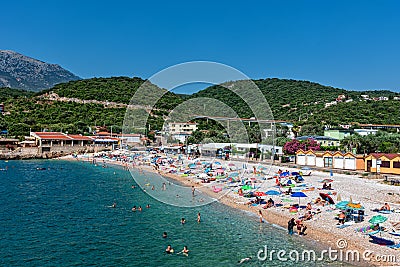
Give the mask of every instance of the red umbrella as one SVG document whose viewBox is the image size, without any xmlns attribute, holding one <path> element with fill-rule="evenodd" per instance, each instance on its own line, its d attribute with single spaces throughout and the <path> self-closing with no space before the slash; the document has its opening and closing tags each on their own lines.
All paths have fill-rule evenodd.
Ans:
<svg viewBox="0 0 400 267">
<path fill-rule="evenodd" d="M 328 194 L 324 193 L 320 193 L 319 195 L 320 195 L 322 199 L 326 200 L 326 201 L 330 203 L 328 204 L 335 204 L 335 202 L 333 200 Z"/>
<path fill-rule="evenodd" d="M 261 196 L 266 196 L 266 193 L 265 192 L 261 192 L 257 191 L 253 193 L 254 196 L 263 197 Z"/>
</svg>

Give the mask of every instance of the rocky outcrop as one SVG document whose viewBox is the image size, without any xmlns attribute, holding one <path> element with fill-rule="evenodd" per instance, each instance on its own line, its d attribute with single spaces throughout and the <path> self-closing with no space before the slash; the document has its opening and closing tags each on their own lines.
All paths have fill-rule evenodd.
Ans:
<svg viewBox="0 0 400 267">
<path fill-rule="evenodd" d="M 40 61 L 9 50 L 0 50 L 0 87 L 5 87 L 35 91 L 39 91 L 43 89 L 47 89 L 52 87 L 56 84 L 80 79 L 81 78 L 68 71 L 56 64 L 51 64 Z"/>
</svg>

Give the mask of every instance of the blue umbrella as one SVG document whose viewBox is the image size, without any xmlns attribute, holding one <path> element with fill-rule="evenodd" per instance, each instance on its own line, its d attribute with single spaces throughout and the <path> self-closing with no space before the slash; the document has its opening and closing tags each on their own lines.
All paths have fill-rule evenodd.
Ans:
<svg viewBox="0 0 400 267">
<path fill-rule="evenodd" d="M 300 191 L 298 192 L 293 192 L 295 193 L 291 194 L 291 197 L 298 197 L 299 199 L 299 207 L 300 205 L 300 198 L 305 197 L 307 197 L 307 195 Z"/>
<path fill-rule="evenodd" d="M 267 195 L 280 195 L 280 192 L 274 190 L 270 190 L 264 193 Z"/>
</svg>

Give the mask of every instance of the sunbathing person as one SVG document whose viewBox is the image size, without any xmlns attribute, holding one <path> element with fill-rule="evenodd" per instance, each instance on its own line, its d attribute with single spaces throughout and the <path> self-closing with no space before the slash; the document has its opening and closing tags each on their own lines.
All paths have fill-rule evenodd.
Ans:
<svg viewBox="0 0 400 267">
<path fill-rule="evenodd" d="M 313 217 L 312 213 L 310 212 L 312 211 L 308 211 L 305 216 L 304 219 L 305 220 L 311 220 Z"/>
<path fill-rule="evenodd" d="M 388 203 L 386 203 L 379 209 L 382 211 L 390 211 L 390 207 Z"/>
<path fill-rule="evenodd" d="M 338 224 L 344 224 L 345 222 L 346 216 L 344 212 L 341 212 L 338 217 L 339 221 Z"/>
</svg>

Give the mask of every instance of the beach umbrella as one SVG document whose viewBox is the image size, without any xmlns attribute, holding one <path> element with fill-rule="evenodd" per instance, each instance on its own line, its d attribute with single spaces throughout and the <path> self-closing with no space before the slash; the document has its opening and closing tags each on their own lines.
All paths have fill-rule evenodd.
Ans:
<svg viewBox="0 0 400 267">
<path fill-rule="evenodd" d="M 326 201 L 330 204 L 335 204 L 335 203 L 332 198 L 332 196 L 331 198 L 328 194 L 324 193 L 319 193 L 320 197 Z"/>
<path fill-rule="evenodd" d="M 369 223 L 374 224 L 379 224 L 385 222 L 387 219 L 387 217 L 380 215 L 376 215 L 372 217 L 369 221 Z"/>
<path fill-rule="evenodd" d="M 264 193 L 267 195 L 280 195 L 280 192 L 274 190 L 270 190 Z"/>
<path fill-rule="evenodd" d="M 307 195 L 300 191 L 298 192 L 296 192 L 291 195 L 291 197 L 298 197 L 299 199 L 299 207 L 300 205 L 300 198 L 307 197 Z"/>
<path fill-rule="evenodd" d="M 217 168 L 216 173 L 224 173 L 224 169 L 218 169 Z"/>
<path fill-rule="evenodd" d="M 336 208 L 344 210 L 345 208 L 346 210 L 347 205 L 349 202 L 347 201 L 341 201 L 335 205 Z"/>
<path fill-rule="evenodd" d="M 266 193 L 265 192 L 257 191 L 253 193 L 254 196 L 263 197 L 261 196 L 266 196 Z"/>
<path fill-rule="evenodd" d="M 346 207 L 351 209 L 354 210 L 364 210 L 364 209 L 363 205 L 362 207 L 360 203 L 348 203 L 346 206 Z"/>
<path fill-rule="evenodd" d="M 250 190 L 253 188 L 249 185 L 243 185 L 241 188 L 244 190 Z"/>
<path fill-rule="evenodd" d="M 189 164 L 188 167 L 192 169 L 196 168 L 196 165 L 194 164 Z"/>
</svg>

